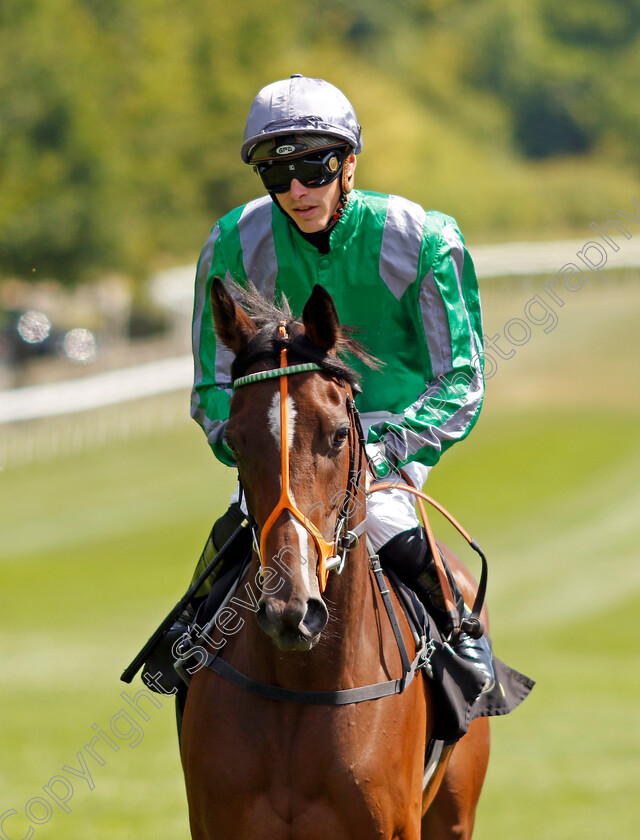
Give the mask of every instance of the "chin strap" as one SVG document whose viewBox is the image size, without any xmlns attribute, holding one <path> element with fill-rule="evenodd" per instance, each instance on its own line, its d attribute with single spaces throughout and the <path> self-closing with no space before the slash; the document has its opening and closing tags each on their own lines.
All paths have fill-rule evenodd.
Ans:
<svg viewBox="0 0 640 840">
<path fill-rule="evenodd" d="M 346 208 L 348 201 L 348 195 L 343 191 L 329 223 L 323 231 L 329 233 L 339 220 L 343 214 Z"/>
</svg>

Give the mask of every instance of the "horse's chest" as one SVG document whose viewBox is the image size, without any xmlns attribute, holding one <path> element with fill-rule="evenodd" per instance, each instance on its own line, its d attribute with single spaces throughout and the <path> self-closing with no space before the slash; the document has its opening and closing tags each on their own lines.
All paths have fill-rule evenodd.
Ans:
<svg viewBox="0 0 640 840">
<path fill-rule="evenodd" d="M 387 822 L 397 815 L 397 803 L 404 801 L 411 781 L 394 760 L 392 748 L 382 765 L 379 751 L 373 748 L 376 726 L 364 727 L 353 713 L 337 714 L 335 708 L 331 717 L 321 713 L 299 716 L 297 721 L 280 721 L 277 727 L 266 721 L 263 729 L 253 721 L 243 731 L 251 737 L 243 737 L 241 727 L 236 732 L 234 753 L 217 756 L 216 765 L 224 768 L 217 794 L 216 819 L 236 819 L 240 813 L 247 832 L 237 836 L 256 839 L 256 826 L 269 827 L 264 836 L 273 840 L 324 840 L 328 837 L 358 840 L 391 836 Z"/>
</svg>

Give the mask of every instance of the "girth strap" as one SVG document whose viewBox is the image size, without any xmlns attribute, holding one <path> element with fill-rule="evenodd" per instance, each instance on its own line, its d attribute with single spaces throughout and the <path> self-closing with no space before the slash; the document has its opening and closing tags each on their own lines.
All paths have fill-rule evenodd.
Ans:
<svg viewBox="0 0 640 840">
<path fill-rule="evenodd" d="M 399 679 L 348 689 L 317 691 L 297 690 L 261 683 L 245 675 L 215 654 L 211 654 L 205 665 L 231 683 L 251 693 L 270 699 L 314 705 L 344 705 L 379 699 L 383 697 L 402 693 L 412 680 L 416 672 L 424 663 L 421 655 L 416 657 L 409 672 Z"/>
</svg>

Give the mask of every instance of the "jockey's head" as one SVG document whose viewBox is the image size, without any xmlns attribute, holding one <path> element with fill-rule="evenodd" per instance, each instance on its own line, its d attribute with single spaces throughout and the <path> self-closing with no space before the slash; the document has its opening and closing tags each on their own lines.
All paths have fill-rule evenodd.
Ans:
<svg viewBox="0 0 640 840">
<path fill-rule="evenodd" d="M 241 154 L 244 162 L 252 164 L 272 198 L 304 233 L 315 233 L 334 226 L 346 204 L 346 198 L 353 186 L 356 158 L 362 147 L 361 131 L 354 109 L 342 92 L 326 81 L 297 76 L 268 85 L 260 91 L 252 104 L 246 124 Z"/>
</svg>

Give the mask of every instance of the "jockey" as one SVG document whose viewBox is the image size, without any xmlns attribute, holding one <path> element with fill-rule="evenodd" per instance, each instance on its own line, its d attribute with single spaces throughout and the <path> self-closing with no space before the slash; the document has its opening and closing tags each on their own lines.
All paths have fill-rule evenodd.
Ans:
<svg viewBox="0 0 640 840">
<path fill-rule="evenodd" d="M 474 268 L 455 220 L 399 197 L 354 190 L 354 176 L 362 142 L 361 129 L 350 101 L 328 82 L 296 75 L 263 88 L 254 99 L 247 120 L 240 156 L 257 174 L 268 194 L 230 212 L 217 222 L 201 253 L 196 279 L 193 339 L 195 370 L 191 414 L 203 429 L 216 458 L 232 467 L 235 462 L 223 436 L 229 411 L 231 353 L 216 339 L 209 302 L 212 277 L 231 278 L 243 285 L 250 281 L 268 298 L 284 292 L 294 311 L 301 311 L 316 282 L 332 295 L 342 322 L 359 328 L 368 351 L 385 363 L 380 371 L 353 364 L 361 376 L 363 392 L 355 397 L 367 439 L 367 451 L 378 477 L 398 478 L 401 468 L 419 490 L 444 451 L 467 436 L 478 418 L 483 397 L 481 308 Z M 370 494 L 367 500 L 367 534 L 380 559 L 417 593 L 446 637 L 452 629 L 429 544 L 415 512 L 415 496 L 393 488 Z M 463 631 L 454 642 L 454 650 L 481 670 L 486 692 L 495 684 L 490 639 L 473 639 Z M 217 524 L 222 536 L 213 538 L 217 548 L 242 516 L 236 502 Z M 468 611 L 450 572 L 452 591 L 462 620 Z"/>
</svg>

